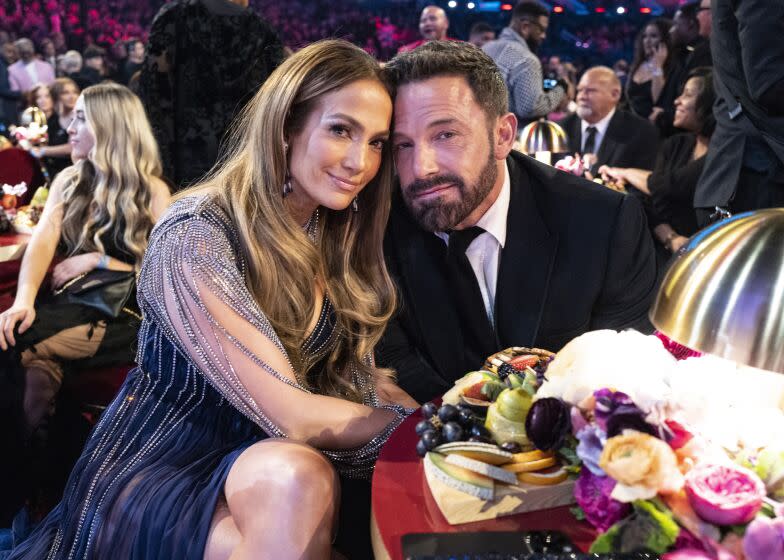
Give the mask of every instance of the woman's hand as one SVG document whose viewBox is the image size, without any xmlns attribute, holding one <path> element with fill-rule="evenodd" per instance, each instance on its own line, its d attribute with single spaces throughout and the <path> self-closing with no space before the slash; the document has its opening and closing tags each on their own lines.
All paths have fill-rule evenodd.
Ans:
<svg viewBox="0 0 784 560">
<path fill-rule="evenodd" d="M 655 124 L 657 119 L 660 115 L 664 113 L 664 109 L 660 107 L 654 107 L 648 118 L 650 122 Z"/>
<path fill-rule="evenodd" d="M 407 408 L 419 408 L 420 405 L 409 395 L 402 389 L 389 379 L 385 379 L 377 382 L 376 389 L 376 393 L 381 405 L 400 405 Z"/>
<path fill-rule="evenodd" d="M 685 237 L 681 235 L 675 235 L 669 242 L 667 247 L 673 254 L 676 253 L 688 242 L 689 238 Z"/>
<path fill-rule="evenodd" d="M 19 324 L 18 334 L 25 332 L 32 324 L 36 315 L 33 304 L 20 304 L 15 302 L 13 306 L 0 314 L 0 348 L 4 351 L 8 349 L 8 346 L 15 346 L 14 329 L 17 324 Z"/>
<path fill-rule="evenodd" d="M 667 46 L 664 42 L 660 42 L 655 49 L 652 59 L 654 64 L 657 69 L 663 71 L 664 66 L 667 59 L 668 54 L 668 50 Z"/>
<path fill-rule="evenodd" d="M 92 271 L 98 264 L 101 254 L 97 252 L 93 252 L 67 258 L 54 267 L 52 278 L 54 288 L 59 288 L 72 279 L 82 274 Z"/>
<path fill-rule="evenodd" d="M 623 168 L 613 167 L 606 165 L 602 165 L 599 169 L 599 174 L 605 183 L 610 182 L 626 183 L 625 171 Z"/>
</svg>

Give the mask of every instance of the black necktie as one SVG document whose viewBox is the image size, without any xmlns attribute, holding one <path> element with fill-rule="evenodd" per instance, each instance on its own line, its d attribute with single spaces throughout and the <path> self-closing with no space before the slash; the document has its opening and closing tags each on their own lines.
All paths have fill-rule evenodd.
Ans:
<svg viewBox="0 0 784 560">
<path fill-rule="evenodd" d="M 593 126 L 589 126 L 586 130 L 586 138 L 583 149 L 582 154 L 591 154 L 595 153 L 595 148 L 597 128 Z"/>
<path fill-rule="evenodd" d="M 475 273 L 466 255 L 466 250 L 473 240 L 485 231 L 477 226 L 462 230 L 450 232 L 447 256 L 447 266 L 450 277 L 449 282 L 452 287 L 461 322 L 461 330 L 463 334 L 466 363 L 472 368 L 479 368 L 487 356 L 498 351 L 494 329 L 488 319 L 484 302 Z"/>
</svg>

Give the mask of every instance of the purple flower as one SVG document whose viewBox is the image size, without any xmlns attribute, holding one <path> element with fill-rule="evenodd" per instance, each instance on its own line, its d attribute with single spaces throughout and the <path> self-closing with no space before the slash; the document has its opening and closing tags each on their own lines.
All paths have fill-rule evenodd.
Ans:
<svg viewBox="0 0 784 560">
<path fill-rule="evenodd" d="M 606 474 L 599 465 L 599 459 L 603 450 L 607 438 L 605 432 L 598 426 L 594 424 L 589 424 L 579 431 L 576 436 L 579 441 L 576 450 L 578 457 L 582 460 L 584 465 L 595 475 L 602 476 Z"/>
<path fill-rule="evenodd" d="M 627 429 L 631 429 L 657 437 L 659 436 L 656 429 L 645 421 L 646 414 L 637 406 L 627 394 L 605 388 L 594 392 L 595 404 L 594 413 L 596 422 L 610 438 L 622 433 Z"/>
<path fill-rule="evenodd" d="M 607 476 L 597 476 L 587 469 L 582 469 L 574 488 L 574 496 L 577 503 L 585 514 L 587 521 L 601 532 L 605 531 L 621 519 L 627 516 L 631 511 L 631 506 L 612 499 L 610 495 L 616 484 L 615 480 Z"/>
<path fill-rule="evenodd" d="M 784 558 L 784 518 L 779 517 L 772 519 L 762 517 L 758 517 L 751 522 L 747 527 L 743 540 L 743 550 L 748 560 L 767 560 L 775 558 Z"/>
<path fill-rule="evenodd" d="M 579 408 L 573 405 L 570 412 L 571 417 L 572 433 L 575 437 L 580 430 L 588 425 L 588 422 L 586 421 Z"/>
</svg>

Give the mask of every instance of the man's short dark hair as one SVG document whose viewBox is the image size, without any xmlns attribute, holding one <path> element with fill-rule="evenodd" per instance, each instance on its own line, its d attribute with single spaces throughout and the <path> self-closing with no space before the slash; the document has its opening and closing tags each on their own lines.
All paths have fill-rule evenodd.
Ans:
<svg viewBox="0 0 784 560">
<path fill-rule="evenodd" d="M 681 5 L 678 9 L 681 13 L 683 17 L 693 22 L 695 26 L 699 25 L 697 17 L 697 14 L 700 3 L 699 1 L 695 1 L 697 2 L 692 2 Z"/>
<path fill-rule="evenodd" d="M 502 76 L 493 60 L 479 48 L 469 43 L 453 41 L 431 41 L 409 52 L 400 53 L 385 65 L 385 71 L 394 88 L 443 76 L 462 77 L 466 79 L 476 101 L 491 119 L 508 113 L 508 91 Z"/>
<path fill-rule="evenodd" d="M 470 29 L 469 36 L 476 34 L 491 32 L 494 32 L 494 29 L 487 23 L 483 21 L 475 22 Z"/>
<path fill-rule="evenodd" d="M 518 3 L 514 8 L 512 12 L 512 20 L 536 20 L 540 17 L 549 17 L 550 13 L 547 8 L 537 2 L 526 1 Z"/>
<path fill-rule="evenodd" d="M 99 58 L 105 56 L 105 50 L 99 46 L 93 45 L 89 45 L 85 50 L 83 54 L 83 59 L 88 60 L 86 59 Z"/>
</svg>

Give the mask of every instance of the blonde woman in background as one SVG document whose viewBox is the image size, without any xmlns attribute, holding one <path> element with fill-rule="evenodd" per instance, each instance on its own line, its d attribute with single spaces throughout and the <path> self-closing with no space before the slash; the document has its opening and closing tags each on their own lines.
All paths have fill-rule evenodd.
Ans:
<svg viewBox="0 0 784 560">
<path fill-rule="evenodd" d="M 393 104 L 379 65 L 370 55 L 343 40 L 317 42 L 292 55 L 273 73 L 243 111 L 232 135 L 233 145 L 205 182 L 181 194 L 154 230 L 140 275 L 139 298 L 144 318 L 140 336 L 139 368 L 130 374 L 117 397 L 102 416 L 72 474 L 63 501 L 11 558 L 113 557 L 126 559 L 329 558 L 338 514 L 339 479 L 369 479 L 380 448 L 415 402 L 395 386 L 389 371 L 374 367 L 373 352 L 395 307 L 395 289 L 383 263 L 382 242 L 390 206 L 392 163 L 388 141 Z M 366 519 L 353 532 L 369 530 Z"/>
<path fill-rule="evenodd" d="M 152 226 L 168 205 L 170 191 L 160 178 L 161 170 L 157 148 L 140 102 L 126 87 L 113 84 L 101 84 L 85 90 L 75 103 L 74 116 L 67 130 L 75 164 L 62 172 L 53 183 L 40 220 L 34 231 L 22 261 L 14 304 L 0 315 L 0 358 L 8 365 L 14 360 L 20 361 L 24 372 L 24 433 L 29 436 L 50 412 L 51 404 L 66 374 L 64 363 L 79 362 L 82 368 L 132 363 L 139 321 L 132 293 L 127 308 L 117 317 L 108 317 L 93 308 L 72 303 L 65 305 L 54 301 L 49 290 L 41 290 L 44 279 L 56 255 L 63 258 L 52 270 L 52 288 L 57 289 L 83 274 L 99 269 L 126 271 L 139 270 Z"/>
<path fill-rule="evenodd" d="M 44 146 L 31 148 L 30 153 L 35 157 L 41 159 L 49 174 L 50 180 L 72 163 L 70 158 L 72 149 L 67 130 L 74 117 L 74 110 L 79 94 L 79 88 L 72 79 L 65 77 L 56 79 L 50 87 L 44 86 L 39 86 L 39 90 L 46 87 L 50 93 L 50 100 L 53 110 L 47 117 L 48 143 Z"/>
</svg>

